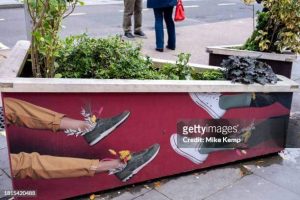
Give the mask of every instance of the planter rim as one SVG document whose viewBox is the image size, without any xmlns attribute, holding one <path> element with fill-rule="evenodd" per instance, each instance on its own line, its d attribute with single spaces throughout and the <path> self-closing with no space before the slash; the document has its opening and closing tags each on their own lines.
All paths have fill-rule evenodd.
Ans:
<svg viewBox="0 0 300 200">
<path fill-rule="evenodd" d="M 40 78 L 21 78 L 17 77 L 21 72 L 26 61 L 30 45 L 30 41 L 19 41 L 12 50 L 9 57 L 5 61 L 0 69 L 0 92 L 48 92 L 77 93 L 116 92 L 121 93 L 128 92 L 132 93 L 141 92 L 166 92 L 170 93 L 179 92 L 295 92 L 299 89 L 299 85 L 295 82 L 283 76 L 277 76 L 281 81 L 274 85 L 263 85 L 255 84 L 247 85 L 224 80 L 217 81 L 173 80 L 128 80 L 106 79 L 72 79 Z M 219 67 L 204 65 L 198 65 L 194 66 L 200 70 L 207 69 L 215 69 Z M 157 64 L 162 64 L 165 60 L 154 59 Z"/>
<path fill-rule="evenodd" d="M 241 47 L 242 45 L 243 44 L 239 44 L 235 45 L 226 45 L 214 46 L 210 46 L 206 47 L 206 51 L 209 53 L 216 54 L 229 55 L 240 56 L 257 58 L 261 59 L 272 60 L 288 62 L 293 62 L 299 58 L 300 57 L 296 54 L 285 54 L 273 53 L 254 51 L 244 50 L 232 49 L 229 48 L 233 47 Z"/>
<path fill-rule="evenodd" d="M 131 80 L 109 79 L 67 79 L 45 78 L 4 78 L 0 80 L 0 92 L 27 92 L 70 93 L 99 93 L 97 92 L 106 93 L 142 93 L 157 92 L 159 93 L 164 92 L 168 93 L 183 92 L 295 92 L 299 90 L 299 85 L 295 82 L 283 76 L 278 75 L 279 81 L 274 85 L 269 84 L 265 85 L 255 84 L 247 85 L 224 80 L 220 81 L 208 81 L 180 80 Z"/>
</svg>

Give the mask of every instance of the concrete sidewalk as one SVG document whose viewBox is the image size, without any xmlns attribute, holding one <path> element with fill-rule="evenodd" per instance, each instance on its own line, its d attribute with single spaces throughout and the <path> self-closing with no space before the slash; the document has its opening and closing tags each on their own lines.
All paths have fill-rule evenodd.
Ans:
<svg viewBox="0 0 300 200">
<path fill-rule="evenodd" d="M 17 0 L 1 0 L 0 3 L 0 9 L 3 8 L 19 8 L 24 7 L 24 5 L 21 1 Z"/>
<path fill-rule="evenodd" d="M 104 5 L 111 4 L 109 5 L 116 4 L 123 4 L 123 0 L 80 0 L 85 3 L 83 4 L 86 5 Z M 0 0 L 0 9 L 3 8 L 20 8 L 25 6 L 21 0 Z"/>
<path fill-rule="evenodd" d="M 185 199 L 198 200 L 202 199 L 217 200 L 221 199 L 266 200 L 270 199 L 275 200 L 296 200 L 300 199 L 300 159 L 299 157 L 292 161 L 284 159 L 277 155 L 254 159 L 250 161 L 233 164 L 206 170 L 201 170 L 173 177 L 146 183 L 135 186 L 131 186 L 107 192 L 96 194 L 96 199 L 139 200 L 181 200 Z M 160 53 L 155 51 L 155 43 L 154 30 L 146 33 L 148 38 L 137 40 L 143 44 L 142 51 L 150 57 L 176 60 L 176 55 L 181 52 L 188 52 L 192 54 L 191 61 L 192 63 L 208 64 L 208 55 L 205 51 L 205 46 L 217 45 L 236 44 L 243 43 L 252 32 L 252 19 L 238 20 L 190 26 L 177 28 L 177 47 L 176 51 L 167 51 Z M 293 99 L 292 115 L 289 127 L 289 131 L 288 144 L 299 147 L 300 143 L 300 94 L 296 93 Z M 6 141 L 4 136 L 0 136 L 0 191 L 11 187 Z M 298 60 L 293 69 L 293 79 L 300 83 L 300 63 Z M 292 151 L 295 155 L 300 152 L 298 149 Z M 88 199 L 87 195 L 77 199 Z"/>
</svg>

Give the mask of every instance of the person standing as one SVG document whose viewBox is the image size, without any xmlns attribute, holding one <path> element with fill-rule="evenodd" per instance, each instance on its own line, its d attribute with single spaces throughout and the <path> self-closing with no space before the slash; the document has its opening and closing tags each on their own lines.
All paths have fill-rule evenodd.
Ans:
<svg viewBox="0 0 300 200">
<path fill-rule="evenodd" d="M 177 0 L 147 0 L 147 7 L 149 8 L 153 8 L 154 11 L 155 21 L 156 45 L 156 50 L 160 52 L 164 52 L 164 38 L 163 21 L 164 19 L 166 24 L 168 36 L 168 42 L 166 48 L 170 49 L 171 50 L 175 50 L 176 46 L 176 42 L 175 27 L 174 21 L 172 17 L 174 7 L 177 3 Z"/>
<path fill-rule="evenodd" d="M 124 7 L 123 24 L 123 28 L 125 37 L 130 38 L 134 38 L 134 36 L 135 35 L 136 36 L 145 37 L 145 35 L 142 30 L 142 16 L 143 0 L 124 0 Z M 132 26 L 131 19 L 134 14 L 134 34 L 133 36 L 132 32 L 131 27 Z"/>
</svg>

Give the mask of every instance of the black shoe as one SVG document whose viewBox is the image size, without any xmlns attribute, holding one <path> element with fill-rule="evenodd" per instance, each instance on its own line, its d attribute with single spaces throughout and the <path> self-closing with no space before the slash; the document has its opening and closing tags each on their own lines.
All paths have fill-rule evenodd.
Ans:
<svg viewBox="0 0 300 200">
<path fill-rule="evenodd" d="M 172 48 L 167 45 L 166 48 L 171 50 L 175 50 L 175 46 L 174 48 Z"/>
<path fill-rule="evenodd" d="M 135 31 L 134 34 L 135 36 L 144 37 L 146 36 L 144 32 L 142 31 Z"/>
<path fill-rule="evenodd" d="M 252 132 L 255 128 L 254 123 L 252 125 L 251 123 L 248 127 L 244 128 L 241 130 L 239 132 L 228 135 L 227 137 L 231 139 L 234 139 L 233 142 L 204 142 L 200 144 L 199 150 L 198 150 L 200 154 L 209 154 L 213 152 L 228 150 L 241 149 L 248 148 L 248 141 L 252 136 Z M 237 139 L 241 141 L 239 143 L 235 142 L 234 141 L 234 140 L 238 140 Z M 223 137 L 219 137 L 222 141 L 224 136 Z"/>
<path fill-rule="evenodd" d="M 255 93 L 252 97 L 250 105 L 250 107 L 263 107 L 271 105 L 275 103 L 276 101 L 276 100 L 272 95 L 268 94 L 259 93 Z"/>
<path fill-rule="evenodd" d="M 131 32 L 127 32 L 123 35 L 126 37 L 130 39 L 133 39 L 134 37 L 134 36 Z"/>
<path fill-rule="evenodd" d="M 164 50 L 165 49 L 156 48 L 155 50 L 159 52 L 163 52 Z"/>
<path fill-rule="evenodd" d="M 141 152 L 133 153 L 131 158 L 128 162 L 126 166 L 122 171 L 118 172 L 115 174 L 121 181 L 125 182 L 129 179 L 135 174 L 137 173 L 144 167 L 154 159 L 158 153 L 160 148 L 160 146 L 159 144 L 155 144 L 150 147 L 149 148 L 142 151 Z"/>
<path fill-rule="evenodd" d="M 97 119 L 95 128 L 91 131 L 86 133 L 83 137 L 84 137 L 86 141 L 90 146 L 94 145 L 99 142 L 99 141 L 105 137 L 115 129 L 122 123 L 127 119 L 130 113 L 129 111 L 124 111 L 124 112 L 118 115 L 111 118 L 101 119 Z"/>
</svg>

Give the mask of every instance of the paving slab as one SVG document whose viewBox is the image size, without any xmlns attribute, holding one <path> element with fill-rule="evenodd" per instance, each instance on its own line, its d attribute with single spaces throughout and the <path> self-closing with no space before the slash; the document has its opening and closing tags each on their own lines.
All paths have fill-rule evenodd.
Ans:
<svg viewBox="0 0 300 200">
<path fill-rule="evenodd" d="M 196 199 L 202 199 L 211 195 L 229 185 L 235 182 L 241 178 L 240 170 L 236 168 L 221 168 L 219 169 L 211 170 L 203 173 L 197 174 L 198 173 L 180 177 L 172 180 L 164 184 L 160 187 L 155 189 L 170 198 L 176 200 Z"/>
<path fill-rule="evenodd" d="M 119 196 L 110 196 L 110 199 L 119 200 L 129 200 L 134 199 L 149 192 L 150 190 L 151 192 L 151 190 L 144 188 L 141 188 L 141 187 L 143 186 L 138 186 L 138 187 L 129 192 L 130 191 L 127 191 L 123 193 Z M 140 188 L 142 189 L 139 189 L 141 190 L 136 191 L 137 188 Z"/>
<path fill-rule="evenodd" d="M 1 150 L 7 147 L 7 141 L 5 136 L 1 135 L 0 136 L 0 150 Z"/>
<path fill-rule="evenodd" d="M 152 190 L 134 199 L 135 200 L 171 200 L 164 195 L 154 189 L 155 190 Z"/>
<path fill-rule="evenodd" d="M 4 168 L 6 172 L 10 170 L 8 170 L 9 168 L 9 160 L 7 148 L 4 148 L 0 150 L 0 169 L 4 170 Z"/>
<path fill-rule="evenodd" d="M 205 200 L 221 200 L 219 199 L 226 200 L 238 199 L 247 200 L 266 200 L 270 199 L 275 200 L 281 200 L 285 199 L 290 200 L 299 200 L 300 196 L 294 193 L 268 181 L 262 178 L 255 175 L 250 175 L 245 177 L 228 187 L 214 194 Z"/>
<path fill-rule="evenodd" d="M 252 22 L 252 18 L 244 18 L 246 19 L 232 20 L 222 22 L 202 24 L 190 26 L 178 27 L 176 30 L 176 35 L 177 39 L 176 44 L 176 50 L 174 51 L 165 49 L 163 53 L 155 51 L 155 31 L 146 31 L 147 39 L 143 39 L 139 40 L 143 45 L 142 52 L 145 54 L 155 58 L 167 59 L 172 60 L 176 60 L 178 54 L 182 52 L 189 53 L 192 55 L 190 61 L 194 63 L 204 64 L 208 64 L 208 58 L 209 54 L 205 51 L 207 46 L 243 44 L 252 33 L 253 29 Z M 165 32 L 166 35 L 166 29 Z"/>
<path fill-rule="evenodd" d="M 112 190 L 105 192 L 95 193 L 95 200 L 112 200 L 110 199 L 119 200 L 129 200 L 134 199 L 152 190 L 153 188 L 143 184 L 138 184 L 140 185 L 133 185 L 118 189 Z M 88 199 L 86 195 L 81 198 L 77 198 L 80 199 Z"/>
<path fill-rule="evenodd" d="M 296 167 L 275 164 L 265 168 L 254 168 L 253 172 L 260 177 L 279 186 L 295 193 L 299 195 L 300 198 L 300 190 L 299 192 L 300 184 L 300 169 Z"/>
<path fill-rule="evenodd" d="M 0 168 L 0 199 L 4 197 L 4 195 L 3 191 L 6 190 L 12 190 L 12 184 L 10 179 Z"/>
<path fill-rule="evenodd" d="M 289 123 L 287 134 L 286 145 L 287 148 L 300 148 L 300 112 L 298 111 L 294 112 L 296 113 L 292 113 L 290 118 Z M 300 96 L 297 99 L 297 96 L 294 96 L 294 102 L 297 106 L 299 104 Z M 299 95 L 300 95 L 300 93 L 298 93 Z"/>
</svg>

